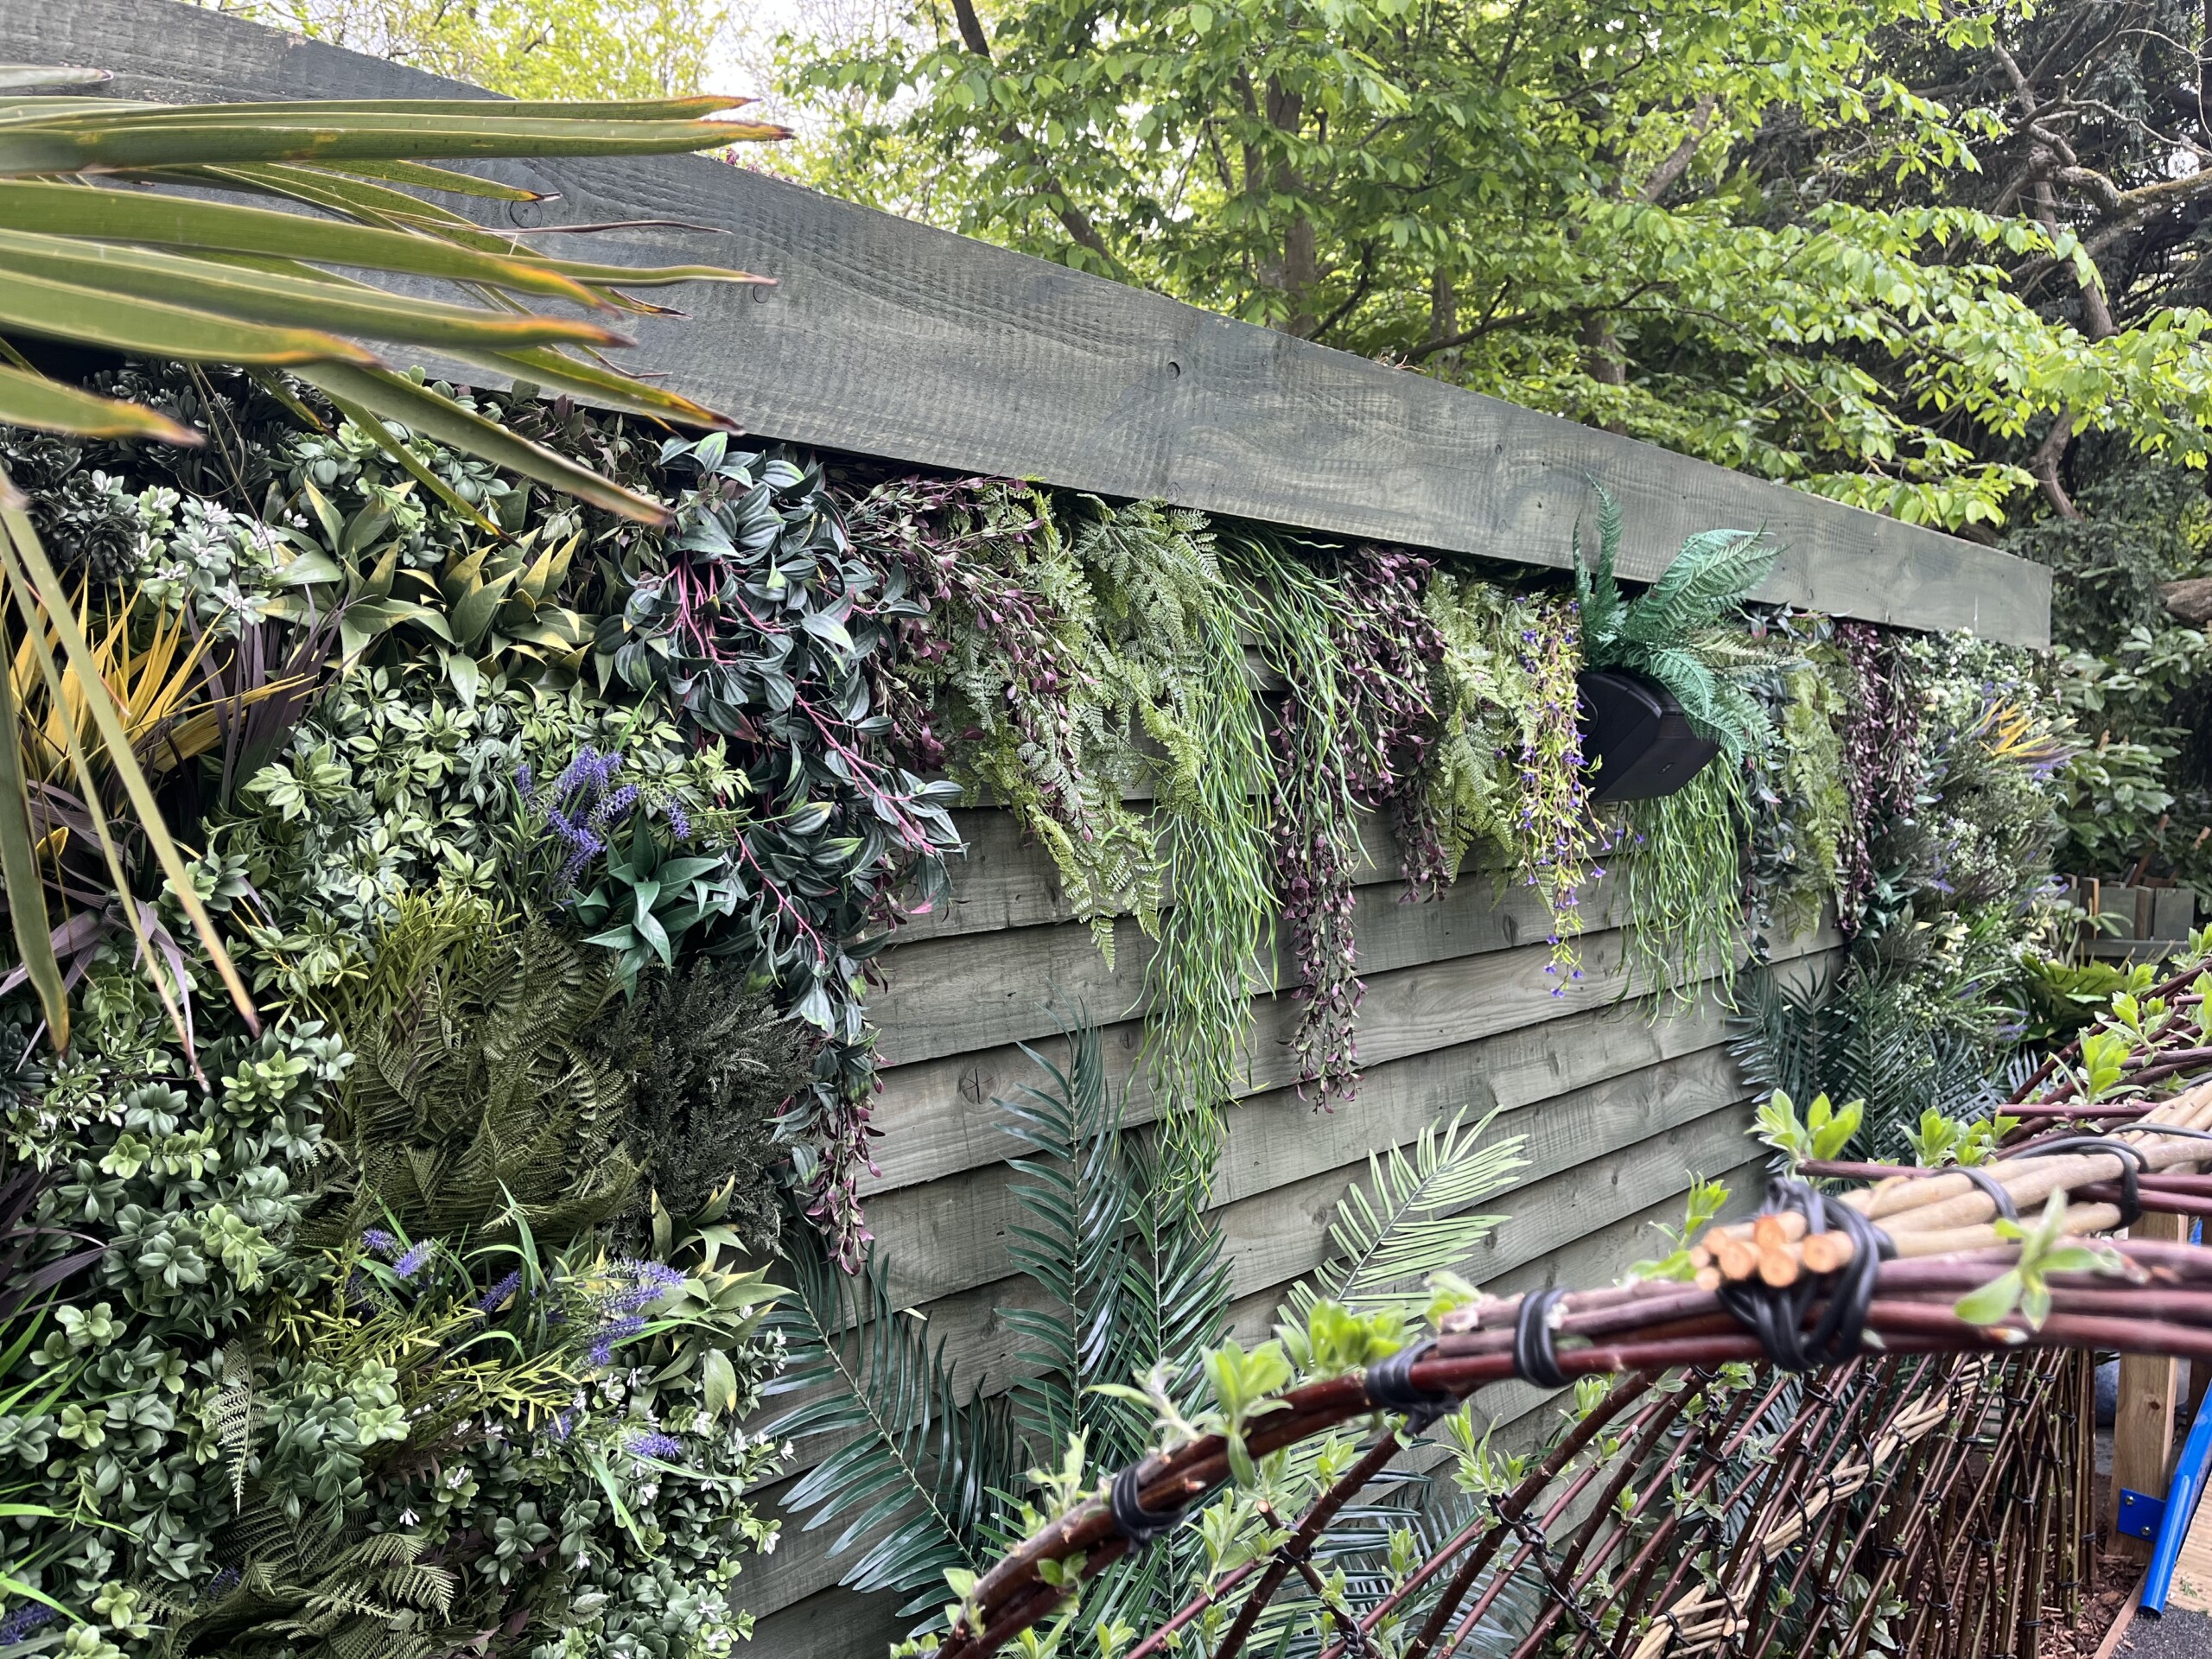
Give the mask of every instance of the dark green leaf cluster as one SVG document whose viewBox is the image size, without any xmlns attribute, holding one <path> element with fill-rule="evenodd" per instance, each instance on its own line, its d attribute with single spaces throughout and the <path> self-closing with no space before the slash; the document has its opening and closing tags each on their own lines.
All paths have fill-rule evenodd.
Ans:
<svg viewBox="0 0 2212 1659">
<path fill-rule="evenodd" d="M 767 1173 L 782 1154 L 773 1138 L 773 1123 L 790 1096 L 810 1083 L 804 1045 L 791 1023 L 778 1019 L 767 994 L 726 961 L 705 957 L 643 980 L 633 996 L 608 1008 L 584 1033 L 584 1047 L 600 1064 L 626 1072 L 632 1086 L 626 1139 L 662 1208 L 677 1217 L 696 1216 L 726 1186 L 733 1195 L 728 1222 L 747 1243 L 762 1249 L 775 1242 L 782 1218 Z"/>
<path fill-rule="evenodd" d="M 1743 603 L 1767 575 L 1781 550 L 1760 531 L 1715 530 L 1690 536 L 1658 581 L 1632 599 L 1624 595 L 1615 572 L 1624 527 L 1617 502 L 1599 485 L 1598 550 L 1594 566 L 1583 563 L 1578 538 L 1575 568 L 1586 664 L 1593 670 L 1619 669 L 1643 675 L 1670 692 L 1698 732 L 1719 744 L 1732 760 L 1764 747 L 1772 737 L 1764 714 L 1741 681 L 1745 672 L 1764 665 L 1768 657 L 1748 645 L 1739 619 Z"/>
<path fill-rule="evenodd" d="M 921 611 L 901 571 L 881 569 L 855 554 L 819 469 L 784 453 L 732 452 L 721 435 L 694 443 L 670 440 L 659 460 L 696 478 L 680 504 L 677 533 L 659 557 L 623 572 L 624 602 L 601 626 L 594 650 L 610 681 L 664 700 L 685 729 L 721 742 L 749 809 L 727 874 L 734 904 L 724 947 L 773 982 L 794 1016 L 822 1033 L 811 1085 L 793 1099 L 783 1124 L 849 1268 L 860 1228 L 855 1183 L 864 1165 L 865 1096 L 872 1065 L 859 989 L 867 960 L 887 938 L 902 888 L 917 906 L 933 905 L 945 892 L 944 856 L 959 845 L 946 806 L 957 787 L 925 781 L 881 755 L 891 722 L 878 694 L 895 626 Z"/>
</svg>

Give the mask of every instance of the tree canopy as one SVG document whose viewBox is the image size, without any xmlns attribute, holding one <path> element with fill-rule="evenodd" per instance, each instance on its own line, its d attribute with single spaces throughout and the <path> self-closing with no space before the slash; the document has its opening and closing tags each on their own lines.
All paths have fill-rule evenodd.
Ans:
<svg viewBox="0 0 2212 1659">
<path fill-rule="evenodd" d="M 784 62 L 824 125 L 811 164 L 824 188 L 1500 396 L 1917 521 L 1986 534 L 2027 501 L 2048 431 L 2113 432 L 2139 453 L 2201 462 L 2212 395 L 2195 306 L 2107 298 L 2097 263 L 2163 205 L 2196 195 L 2195 149 L 2094 111 L 2070 83 L 2088 29 L 2109 47 L 2167 23 L 2194 42 L 2203 27 L 2152 6 L 2074 5 L 2055 27 L 2009 3 L 1970 10 L 1914 0 L 1621 5 L 1577 0 L 1013 0 L 994 8 L 918 0 L 902 23 L 855 43 L 788 39 Z M 2100 169 L 2063 137 L 2089 119 L 2127 130 L 2113 171 Z"/>
</svg>

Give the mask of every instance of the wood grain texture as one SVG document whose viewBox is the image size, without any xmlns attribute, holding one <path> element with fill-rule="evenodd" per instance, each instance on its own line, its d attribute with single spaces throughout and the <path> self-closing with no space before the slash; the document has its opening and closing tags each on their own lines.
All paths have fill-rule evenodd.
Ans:
<svg viewBox="0 0 2212 1659">
<path fill-rule="evenodd" d="M 951 815 L 966 850 L 952 862 L 954 891 L 936 911 L 906 920 L 895 936 L 900 946 L 929 939 L 1069 922 L 1076 918 L 1049 853 L 1039 842 L 1025 838 L 1020 824 L 1008 810 L 989 806 L 956 809 Z M 1363 855 L 1351 872 L 1356 886 L 1402 882 L 1402 851 L 1385 815 L 1360 813 L 1357 823 Z M 1485 866 L 1478 849 L 1460 879 L 1471 881 Z"/>
<path fill-rule="evenodd" d="M 1414 1056 L 1368 1071 L 1359 1099 L 1332 1112 L 1319 1112 L 1287 1089 L 1249 1098 L 1226 1115 L 1227 1139 L 1215 1174 L 1211 1206 L 1249 1220 L 1244 1202 L 1319 1178 L 1332 1185 L 1325 1207 L 1332 1211 L 1349 1177 L 1371 1152 L 1409 1145 L 1427 1127 L 1471 1108 L 1471 1119 L 1482 1116 L 1481 1091 L 1459 1050 Z M 995 1278 L 1005 1269 L 1009 1228 L 1027 1222 L 1003 1166 L 991 1166 L 884 1196 L 868 1209 L 898 1306 L 918 1305 Z M 1626 1145 L 1737 1098 L 1741 1088 L 1726 1050 L 1714 1046 L 1499 1116 L 1492 1137 L 1522 1136 L 1529 1166 L 1521 1185 L 1581 1163 L 1592 1147 Z M 1242 1257 L 1250 1241 L 1240 1232 L 1228 1232 L 1231 1251 Z"/>
<path fill-rule="evenodd" d="M 1719 1017 L 1708 991 L 1652 1019 L 1654 1010 L 1623 964 L 1623 936 L 1610 931 L 1585 939 L 1584 979 L 1554 997 L 1548 946 L 1535 944 L 1368 973 L 1359 1027 L 1360 1055 L 1368 1065 L 1518 1031 L 1526 1041 L 1501 1051 L 1495 1065 L 1484 1050 L 1469 1049 L 1476 1090 L 1554 1091 L 1583 1065 L 1679 1051 L 1678 1021 Z M 1014 1045 L 1005 1045 L 887 1069 L 875 1122 L 886 1131 L 879 1159 L 884 1172 L 866 1190 L 884 1192 L 1007 1156 L 1003 1112 L 995 1103 L 1034 1075 L 1032 1062 Z M 1247 1093 L 1286 1086 L 1298 1077 L 1289 1045 L 1298 1007 L 1288 996 L 1255 1001 Z M 1126 1121 L 1148 1122 L 1157 1109 L 1141 1061 L 1144 1027 L 1134 1019 L 1107 1026 L 1101 1020 L 1106 1071 L 1112 1087 L 1126 1090 Z M 1775 942 L 1774 963 L 1789 968 L 1824 954 L 1840 943 L 1832 928 Z M 1548 1036 L 1553 1022 L 1570 1020 L 1555 1044 Z M 1052 1042 L 1040 1052 L 1065 1052 Z"/>
<path fill-rule="evenodd" d="M 887 1068 L 1052 1034 L 1060 1028 L 1052 1007 L 1084 1008 L 1102 1024 L 1129 1018 L 1142 1007 L 1145 972 L 1154 948 L 1133 918 L 1116 924 L 1114 961 L 1109 965 L 1084 925 L 1033 927 L 893 945 L 880 958 L 887 985 L 869 1000 L 880 1061 Z M 1488 881 L 1459 882 L 1436 900 L 1401 903 L 1402 889 L 1384 882 L 1357 889 L 1353 917 L 1359 972 L 1367 976 L 1503 950 L 1549 937 L 1552 912 L 1533 888 L 1508 886 L 1501 899 Z M 1611 874 L 1585 888 L 1582 906 L 1586 924 L 1599 940 L 1623 918 L 1620 881 Z M 1281 937 L 1268 983 L 1280 991 L 1298 982 L 1287 938 Z"/>
<path fill-rule="evenodd" d="M 1787 549 L 1761 596 L 1901 626 L 1974 629 L 1994 638 L 2038 645 L 2048 641 L 2050 572 L 2021 560 L 1110 283 L 697 157 L 500 165 L 502 175 L 558 193 L 558 202 L 505 210 L 519 225 L 673 216 L 721 232 L 631 232 L 594 238 L 592 257 L 611 262 L 702 262 L 772 275 L 777 289 L 702 288 L 684 296 L 691 320 L 646 325 L 631 360 L 778 438 L 962 470 L 1031 478 L 1115 497 L 1160 499 L 1211 512 L 1555 568 L 1569 563 L 1571 527 L 1591 506 L 1588 479 L 1603 480 L 1626 512 L 1624 574 L 1648 580 L 1691 532 L 1724 524 L 1768 529 Z M 179 99 L 470 95 L 453 82 L 162 0 L 0 0 L 0 55 L 17 61 L 94 63 L 118 72 L 118 93 Z"/>
</svg>

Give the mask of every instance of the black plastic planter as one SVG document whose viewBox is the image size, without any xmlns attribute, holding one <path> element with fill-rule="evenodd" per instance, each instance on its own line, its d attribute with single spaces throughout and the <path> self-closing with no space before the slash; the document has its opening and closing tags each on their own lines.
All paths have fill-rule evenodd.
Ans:
<svg viewBox="0 0 2212 1659">
<path fill-rule="evenodd" d="M 1591 798 L 1599 802 L 1656 798 L 1681 790 L 1720 752 L 1719 745 L 1695 734 L 1677 702 L 1662 686 L 1639 676 L 1615 671 L 1586 671 L 1578 677 L 1585 765 L 1596 768 Z"/>
</svg>

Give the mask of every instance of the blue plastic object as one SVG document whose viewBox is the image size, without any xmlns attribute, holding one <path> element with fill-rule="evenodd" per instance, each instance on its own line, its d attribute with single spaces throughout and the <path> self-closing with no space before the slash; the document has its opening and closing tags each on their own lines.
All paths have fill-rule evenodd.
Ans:
<svg viewBox="0 0 2212 1659">
<path fill-rule="evenodd" d="M 2117 1530 L 2122 1534 L 2146 1541 L 2158 1539 L 2167 1506 L 2164 1500 L 2131 1489 L 2122 1488 L 2116 1522 Z"/>
<path fill-rule="evenodd" d="M 2183 1543 L 2188 1533 L 2206 1482 L 2208 1464 L 2212 1464 L 2212 1400 L 2208 1400 L 2206 1408 L 2199 1410 L 2181 1450 L 2163 1510 L 2162 1523 L 2158 1529 L 2153 1555 L 2143 1588 L 2141 1606 L 2154 1614 L 2163 1611 Z M 2123 1513 L 2127 1499 L 2139 1495 L 2122 1490 Z"/>
</svg>

